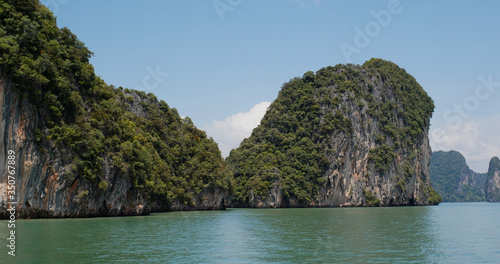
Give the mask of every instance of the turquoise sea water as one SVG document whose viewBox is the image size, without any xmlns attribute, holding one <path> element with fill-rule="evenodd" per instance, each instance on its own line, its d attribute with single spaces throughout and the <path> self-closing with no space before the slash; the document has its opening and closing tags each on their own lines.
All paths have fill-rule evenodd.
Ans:
<svg viewBox="0 0 500 264">
<path fill-rule="evenodd" d="M 438 206 L 426 207 L 358 208 L 266 209 L 229 209 L 225 211 L 174 212 L 153 214 L 149 216 L 81 219 L 16 220 L 16 257 L 7 255 L 7 221 L 0 221 L 0 235 L 4 244 L 0 253 L 0 263 L 500 263 L 500 203 L 445 203 Z"/>
</svg>

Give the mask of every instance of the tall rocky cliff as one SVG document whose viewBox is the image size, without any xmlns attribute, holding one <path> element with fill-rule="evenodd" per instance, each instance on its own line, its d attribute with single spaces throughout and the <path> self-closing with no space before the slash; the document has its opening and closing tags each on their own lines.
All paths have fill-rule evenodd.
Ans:
<svg viewBox="0 0 500 264">
<path fill-rule="evenodd" d="M 17 92 L 12 89 L 12 83 L 2 78 L 0 84 L 0 102 L 2 106 L 0 110 L 0 127 L 5 128 L 0 131 L 0 168 L 2 168 L 0 182 L 0 203 L 2 210 L 0 214 L 2 218 L 8 217 L 7 206 L 8 197 L 7 192 L 7 156 L 9 149 L 15 152 L 16 201 L 18 202 L 16 210 L 18 218 L 61 217 L 80 217 L 130 215 L 139 215 L 157 211 L 223 209 L 225 208 L 224 200 L 227 196 L 227 187 L 207 186 L 201 186 L 198 191 L 190 190 L 185 190 L 192 193 L 191 199 L 168 199 L 157 195 L 134 182 L 130 170 L 123 170 L 123 166 L 130 166 L 125 162 L 117 165 L 117 158 L 112 155 L 101 154 L 99 183 L 84 176 L 75 165 L 75 153 L 68 147 L 56 147 L 53 141 L 37 140 L 36 130 L 50 130 L 44 125 L 44 120 L 27 99 L 22 99 Z M 145 120 L 149 118 L 141 103 L 150 107 L 159 105 L 157 101 L 153 101 L 148 98 L 141 98 L 136 92 L 124 93 L 124 97 L 128 98 L 130 111 L 135 113 L 137 117 Z M 200 130 L 200 138 L 204 134 Z M 221 153 L 215 152 L 219 157 Z M 190 174 L 185 177 L 190 179 Z M 227 180 L 221 177 L 221 181 Z M 155 184 L 164 183 L 160 181 Z"/>
<path fill-rule="evenodd" d="M 487 174 L 486 193 L 486 197 L 487 201 L 492 202 L 500 202 L 500 161 L 498 157 L 493 157 L 495 158 L 492 158 L 489 164 L 489 169 Z"/>
<path fill-rule="evenodd" d="M 193 125 L 189 118 L 182 119 L 176 110 L 151 94 L 110 86 L 95 75 L 89 59 L 92 54 L 79 39 L 66 28 L 58 28 L 53 14 L 36 0 L 10 1 L 1 1 L 0 20 L 0 151 L 0 218 L 9 217 L 8 202 L 17 202 L 16 213 L 18 218 L 111 216 L 120 215 L 139 215 L 157 211 L 208 209 L 224 209 L 229 187 L 229 175 L 216 143 Z M 7 161 L 15 162 L 15 184 L 9 184 Z M 15 194 L 12 200 L 7 187 L 15 186 Z M 7 158 L 12 151 L 16 153 L 14 159 Z"/>
<path fill-rule="evenodd" d="M 429 122 L 434 106 L 433 102 L 413 77 L 393 63 L 379 59 L 373 59 L 361 65 L 339 65 L 305 73 L 302 78 L 295 78 L 284 84 L 277 98 L 270 106 L 259 127 L 254 130 L 250 138 L 244 140 L 238 149 L 232 151 L 227 160 L 233 170 L 237 184 L 234 200 L 235 206 L 246 207 L 300 207 L 425 205 L 439 203 L 441 198 L 432 189 L 429 177 L 429 164 L 431 153 L 428 137 Z"/>
<path fill-rule="evenodd" d="M 489 164 L 489 169 L 487 173 L 479 173 L 475 172 L 469 168 L 464 157 L 460 152 L 453 151 L 439 151 L 433 152 L 430 164 L 430 173 L 431 181 L 436 192 L 440 194 L 445 202 L 482 202 L 486 201 L 493 202 L 500 202 L 500 163 L 497 157 L 492 158 Z"/>
</svg>

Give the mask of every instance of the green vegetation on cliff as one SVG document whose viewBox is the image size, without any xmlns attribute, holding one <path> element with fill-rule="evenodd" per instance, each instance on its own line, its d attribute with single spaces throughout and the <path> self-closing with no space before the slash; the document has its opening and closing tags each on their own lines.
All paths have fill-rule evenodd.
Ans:
<svg viewBox="0 0 500 264">
<path fill-rule="evenodd" d="M 492 202 L 500 202 L 500 159 L 497 157 L 493 157 L 490 161 L 487 176 L 486 193 L 486 197 L 487 201 Z"/>
<path fill-rule="evenodd" d="M 432 154 L 430 166 L 430 175 L 432 184 L 434 188 L 443 198 L 444 202 L 478 202 L 486 200 L 485 194 L 486 180 L 486 175 L 476 173 L 470 170 L 463 155 L 456 151 L 451 151 L 447 152 L 441 151 L 437 151 Z"/>
<path fill-rule="evenodd" d="M 400 175 L 400 185 L 404 186 L 414 172 L 409 168 L 414 165 L 417 153 L 416 144 L 422 144 L 422 135 L 427 128 L 434 108 L 433 102 L 413 77 L 393 63 L 379 59 L 371 59 L 363 65 L 339 65 L 323 68 L 315 73 L 311 71 L 305 73 L 302 78 L 296 77 L 283 85 L 276 100 L 272 103 L 260 124 L 253 132 L 250 138 L 245 139 L 237 149 L 233 150 L 227 160 L 234 173 L 236 182 L 235 201 L 238 206 L 247 206 L 256 198 L 263 200 L 275 189 L 280 189 L 285 204 L 292 199 L 297 200 L 299 205 L 306 205 L 318 197 L 319 189 L 325 185 L 327 181 L 325 174 L 332 164 L 342 164 L 344 154 L 332 148 L 333 136 L 341 135 L 348 140 L 352 139 L 356 126 L 371 126 L 371 120 L 381 123 L 380 131 L 376 136 L 376 146 L 369 151 L 369 164 L 382 175 L 392 167 L 396 158 L 395 149 L 407 149 L 412 153 L 407 175 Z M 370 205 L 380 204 L 369 190 L 362 190 Z M 382 94 L 374 92 L 374 85 L 383 85 L 392 92 Z M 353 115 L 355 111 L 361 115 L 362 124 L 353 124 Z M 405 122 L 401 125 L 395 121 L 400 118 Z M 332 157 L 336 157 L 337 161 L 332 161 Z M 432 194 L 431 186 L 428 193 Z"/>
<path fill-rule="evenodd" d="M 36 0 L 2 0 L 0 5 L 0 67 L 2 75 L 12 81 L 16 90 L 34 106 L 34 111 L 40 115 L 42 123 L 35 133 L 41 151 L 47 151 L 51 144 L 56 146 L 68 163 L 73 164 L 72 172 L 63 176 L 70 180 L 80 177 L 104 190 L 110 186 L 103 176 L 103 171 L 107 169 L 129 178 L 133 186 L 142 191 L 149 197 L 171 202 L 176 199 L 188 204 L 205 188 L 215 188 L 228 189 L 229 175 L 216 143 L 193 125 L 189 118 L 181 119 L 175 108 L 171 108 L 163 101 L 158 101 L 154 95 L 110 86 L 96 76 L 89 60 L 93 54 L 68 28 L 58 28 L 53 14 Z M 112 164 L 103 163 L 109 158 Z"/>
</svg>

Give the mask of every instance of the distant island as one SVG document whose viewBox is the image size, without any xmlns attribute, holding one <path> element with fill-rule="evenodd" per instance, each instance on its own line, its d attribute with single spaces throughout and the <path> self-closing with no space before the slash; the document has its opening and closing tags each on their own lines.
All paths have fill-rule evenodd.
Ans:
<svg viewBox="0 0 500 264">
<path fill-rule="evenodd" d="M 466 163 L 464 156 L 460 153 L 456 151 L 437 151 L 432 154 L 430 166 L 430 175 L 432 184 L 435 189 L 442 197 L 444 202 L 500 202 L 500 161 L 497 157 L 493 157 L 489 164 L 489 168 L 487 173 L 477 173 L 470 169 Z"/>
<path fill-rule="evenodd" d="M 285 83 L 260 124 L 247 139 L 224 160 L 216 143 L 186 117 L 182 119 L 177 110 L 152 94 L 109 85 L 97 76 L 88 60 L 93 54 L 68 28 L 58 28 L 53 13 L 37 0 L 2 1 L 2 23 L 0 27 L 0 111 L 0 136 L 3 140 L 0 162 L 8 161 L 11 167 L 1 166 L 0 190 L 1 218 L 9 218 L 8 203 L 16 202 L 15 215 L 19 218 L 41 218 L 137 215 L 176 210 L 209 210 L 230 207 L 311 207 L 433 205 L 443 201 L 430 184 L 429 166 L 431 155 L 428 136 L 430 119 L 434 108 L 433 101 L 413 77 L 394 63 L 381 59 L 372 59 L 361 65 L 336 65 L 308 72 Z M 15 187 L 15 195 L 8 195 L 6 189 Z"/>
</svg>

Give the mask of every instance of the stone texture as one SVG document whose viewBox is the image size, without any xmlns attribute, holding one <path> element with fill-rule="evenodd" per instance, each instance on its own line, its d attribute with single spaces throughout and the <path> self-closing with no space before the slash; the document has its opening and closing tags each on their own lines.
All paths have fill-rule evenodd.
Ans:
<svg viewBox="0 0 500 264">
<path fill-rule="evenodd" d="M 375 118 L 369 114 L 369 103 L 362 97 L 357 95 L 352 91 L 339 91 L 334 83 L 329 87 L 333 92 L 333 97 L 340 98 L 340 104 L 332 107 L 321 105 L 322 119 L 329 113 L 340 111 L 344 117 L 352 122 L 353 130 L 352 134 L 338 129 L 329 137 L 329 141 L 323 145 L 329 165 L 323 176 L 326 180 L 326 184 L 319 187 L 319 192 L 316 199 L 306 203 L 300 202 L 294 197 L 282 198 L 280 171 L 276 169 L 274 182 L 267 197 L 259 197 L 250 190 L 249 202 L 236 206 L 265 208 L 270 207 L 329 207 L 352 206 L 391 206 L 414 205 L 428 205 L 432 189 L 429 174 L 429 164 L 432 151 L 429 144 L 429 120 L 424 121 L 426 125 L 409 146 L 402 146 L 393 141 L 384 130 L 384 125 L 380 118 Z M 398 101 L 396 92 L 384 77 L 377 76 L 360 66 L 352 65 L 341 66 L 362 76 L 362 81 L 355 84 L 360 86 L 361 93 L 371 93 L 375 102 L 387 102 L 392 101 L 396 106 L 394 118 L 388 121 L 397 128 L 405 129 L 407 125 L 402 113 L 403 109 Z M 382 172 L 376 169 L 369 158 L 370 150 L 380 146 L 386 144 L 394 148 L 396 158 L 391 162 L 388 170 Z M 385 136 L 384 143 L 377 142 L 377 136 Z M 277 111 L 272 104 L 267 114 Z M 367 197 L 371 194 L 375 195 L 371 203 Z M 314 124 L 316 130 L 320 129 L 317 124 Z M 292 101 L 298 98 L 287 98 Z M 291 117 L 292 120 L 299 117 Z"/>
<path fill-rule="evenodd" d="M 63 157 L 58 149 L 47 143 L 41 144 L 35 140 L 35 129 L 40 127 L 41 117 L 25 99 L 20 98 L 6 77 L 2 76 L 0 80 L 0 153 L 0 218 L 7 218 L 9 213 L 6 209 L 8 200 L 7 191 L 7 186 L 8 175 L 6 163 L 8 150 L 16 151 L 16 171 L 16 214 L 18 218 L 92 217 L 103 216 L 142 215 L 160 211 L 225 209 L 225 201 L 228 191 L 208 189 L 203 190 L 199 196 L 193 199 L 194 206 L 189 206 L 175 201 L 170 204 L 165 204 L 160 201 L 148 201 L 143 193 L 133 188 L 129 180 L 115 172 L 108 157 L 104 157 L 103 166 L 103 174 L 106 181 L 110 184 L 108 189 L 104 191 L 100 190 L 94 185 L 90 184 L 80 177 L 71 180 L 64 176 L 72 172 L 71 158 Z M 136 100 L 131 106 L 133 113 L 140 116 L 145 115 L 140 103 L 140 96 L 132 94 Z"/>
<path fill-rule="evenodd" d="M 500 202 L 500 161 L 498 157 L 495 157 L 491 159 L 487 176 L 486 191 L 486 197 L 487 201 L 492 202 Z"/>
</svg>

